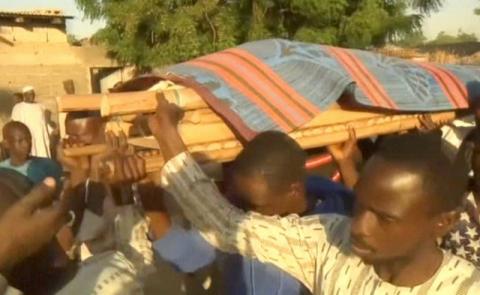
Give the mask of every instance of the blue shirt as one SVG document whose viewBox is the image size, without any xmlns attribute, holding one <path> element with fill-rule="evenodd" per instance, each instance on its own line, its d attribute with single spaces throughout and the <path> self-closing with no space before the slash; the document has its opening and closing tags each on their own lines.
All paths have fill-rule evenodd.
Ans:
<svg viewBox="0 0 480 295">
<path fill-rule="evenodd" d="M 197 230 L 187 230 L 174 225 L 163 238 L 154 242 L 153 246 L 155 250 L 163 259 L 171 264 L 180 272 L 191 273 L 210 264 L 216 259 L 220 264 L 223 282 L 227 294 L 234 295 L 297 295 L 307 291 L 300 282 L 285 272 L 271 264 L 262 263 L 255 259 L 248 258 L 237 254 L 231 254 L 218 251 L 204 240 Z M 350 215 L 352 210 L 353 193 L 342 185 L 319 176 L 312 176 L 306 180 L 306 189 L 312 209 L 306 215 L 333 213 Z"/>
<path fill-rule="evenodd" d="M 56 182 L 60 183 L 63 171 L 60 165 L 54 161 L 48 158 L 32 157 L 22 165 L 18 166 L 13 166 L 10 161 L 10 159 L 7 159 L 1 162 L 0 163 L 0 167 L 3 168 L 14 170 L 23 175 L 27 177 L 35 184 L 41 183 L 45 178 L 50 177 L 55 178 Z"/>
</svg>

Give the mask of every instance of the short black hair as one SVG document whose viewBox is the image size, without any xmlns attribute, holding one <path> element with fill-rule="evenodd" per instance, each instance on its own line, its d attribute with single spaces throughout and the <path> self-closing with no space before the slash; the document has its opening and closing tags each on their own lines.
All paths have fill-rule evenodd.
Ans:
<svg viewBox="0 0 480 295">
<path fill-rule="evenodd" d="M 11 122 L 6 123 L 3 128 L 2 130 L 3 138 L 7 138 L 9 136 L 9 132 L 11 132 L 11 130 L 19 130 L 31 136 L 31 133 L 29 129 L 26 125 L 21 122 L 17 121 L 9 121 Z"/>
<path fill-rule="evenodd" d="M 384 138 L 377 151 L 371 159 L 374 159 L 379 157 L 388 162 L 399 166 L 421 176 L 423 180 L 421 189 L 432 199 L 433 206 L 435 213 L 441 212 L 445 212 L 457 209 L 462 206 L 467 187 L 468 177 L 462 164 L 454 161 L 442 147 L 442 139 L 440 133 L 431 133 L 427 134 L 415 133 L 408 133 L 408 134 L 388 136 Z"/>
<path fill-rule="evenodd" d="M 71 112 L 68 112 L 66 117 L 66 121 L 74 120 L 78 119 L 97 118 L 102 118 L 100 112 L 98 111 L 75 111 Z"/>
<path fill-rule="evenodd" d="M 231 171 L 232 175 L 251 175 L 254 173 L 261 173 L 265 178 L 270 189 L 276 192 L 286 189 L 289 185 L 298 181 L 303 181 L 306 174 L 305 165 L 307 156 L 297 142 L 286 134 L 278 131 L 269 131 L 258 134 L 253 140 L 248 143 L 232 164 Z"/>
</svg>

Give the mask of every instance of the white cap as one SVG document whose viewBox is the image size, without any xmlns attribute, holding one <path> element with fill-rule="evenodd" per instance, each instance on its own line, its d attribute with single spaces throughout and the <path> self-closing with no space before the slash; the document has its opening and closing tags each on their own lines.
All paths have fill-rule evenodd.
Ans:
<svg viewBox="0 0 480 295">
<path fill-rule="evenodd" d="M 22 88 L 22 93 L 26 93 L 32 91 L 34 91 L 34 87 L 32 86 L 26 86 Z"/>
</svg>

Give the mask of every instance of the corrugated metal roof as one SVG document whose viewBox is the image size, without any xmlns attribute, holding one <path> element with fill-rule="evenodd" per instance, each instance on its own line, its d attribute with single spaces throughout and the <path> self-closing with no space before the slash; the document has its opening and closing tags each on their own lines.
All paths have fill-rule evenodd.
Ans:
<svg viewBox="0 0 480 295">
<path fill-rule="evenodd" d="M 12 11 L 0 10 L 0 16 L 24 17 L 30 17 L 51 18 L 67 18 L 69 19 L 74 17 L 72 16 L 64 15 L 62 10 L 56 9 L 46 9 L 44 10 L 22 11 Z"/>
</svg>

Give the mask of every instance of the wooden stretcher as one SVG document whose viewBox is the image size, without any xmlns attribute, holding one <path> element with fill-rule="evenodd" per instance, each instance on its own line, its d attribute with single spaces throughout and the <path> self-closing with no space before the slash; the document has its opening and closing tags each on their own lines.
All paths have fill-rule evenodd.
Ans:
<svg viewBox="0 0 480 295">
<path fill-rule="evenodd" d="M 157 105 L 157 93 L 162 92 L 167 100 L 178 105 L 186 112 L 179 126 L 179 131 L 190 152 L 200 155 L 204 159 L 222 162 L 231 161 L 242 149 L 242 145 L 233 132 L 217 114 L 212 111 L 204 101 L 194 90 L 163 81 L 161 85 L 152 87 L 150 91 L 142 91 L 118 93 L 83 95 L 67 95 L 57 98 L 58 113 L 62 113 L 75 111 L 96 110 L 100 111 L 101 115 L 109 119 L 115 118 L 108 128 L 116 131 L 123 130 L 128 134 L 128 130 L 132 125 L 131 121 L 138 116 L 155 112 Z M 419 118 L 424 113 L 395 113 L 377 110 L 355 109 L 349 109 L 339 104 L 335 104 L 315 117 L 309 123 L 288 134 L 293 138 L 305 149 L 317 148 L 349 140 L 348 128 L 354 128 L 358 139 L 405 131 L 419 127 L 420 123 Z M 145 158 L 148 172 L 154 172 L 160 170 L 164 163 L 159 153 L 151 151 L 158 150 L 158 146 L 154 138 L 150 136 L 129 138 L 129 143 L 138 149 L 144 151 L 140 155 Z M 64 149 L 65 156 L 75 157 L 92 155 L 103 151 L 106 147 L 102 145 L 92 145 Z M 450 111 L 430 113 L 432 120 L 442 124 L 452 121 L 460 115 L 457 111 Z"/>
</svg>

